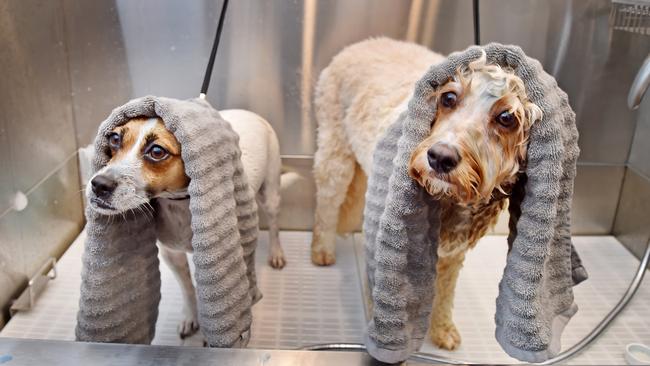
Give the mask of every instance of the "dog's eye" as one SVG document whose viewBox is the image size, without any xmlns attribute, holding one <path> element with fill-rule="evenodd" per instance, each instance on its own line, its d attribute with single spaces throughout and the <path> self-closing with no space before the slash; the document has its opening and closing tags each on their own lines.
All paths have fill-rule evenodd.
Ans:
<svg viewBox="0 0 650 366">
<path fill-rule="evenodd" d="M 146 156 L 151 160 L 155 161 L 159 161 L 163 160 L 168 157 L 169 153 L 165 149 L 158 145 L 154 145 L 150 147 L 146 153 Z"/>
<path fill-rule="evenodd" d="M 448 108 L 452 108 L 456 106 L 457 102 L 457 95 L 453 92 L 446 92 L 441 95 L 440 103 L 445 107 Z"/>
<path fill-rule="evenodd" d="M 512 112 L 508 111 L 503 111 L 497 116 L 496 121 L 502 126 L 507 128 L 511 128 L 512 127 L 516 124 L 517 120 L 515 116 Z"/>
<path fill-rule="evenodd" d="M 109 146 L 113 149 L 119 149 L 121 144 L 121 138 L 120 134 L 113 132 L 108 137 L 108 142 Z"/>
</svg>

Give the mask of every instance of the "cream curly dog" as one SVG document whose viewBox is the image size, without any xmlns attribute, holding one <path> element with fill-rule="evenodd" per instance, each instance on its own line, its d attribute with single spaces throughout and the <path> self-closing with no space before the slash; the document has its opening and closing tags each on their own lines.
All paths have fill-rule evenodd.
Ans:
<svg viewBox="0 0 650 366">
<path fill-rule="evenodd" d="M 541 110 L 528 100 L 522 81 L 509 70 L 487 64 L 485 56 L 465 68 L 457 70 L 456 75 L 431 96 L 431 104 L 436 103 L 438 111 L 429 136 L 412 152 L 409 174 L 433 196 L 440 199 L 443 208 L 430 336 L 434 344 L 445 349 L 456 349 L 460 343 L 460 336 L 452 320 L 453 296 L 457 278 L 466 253 L 495 223 L 513 183 L 525 164 L 528 132 L 533 122 L 541 118 Z M 421 46 L 382 38 L 360 42 L 341 51 L 322 73 L 317 85 L 315 103 L 318 122 L 318 148 L 315 155 L 314 170 L 317 192 L 317 202 L 311 260 L 317 265 L 329 265 L 335 262 L 335 234 L 353 231 L 358 226 L 362 212 L 366 178 L 371 168 L 373 150 L 382 133 L 406 108 L 415 84 L 431 65 L 441 62 L 445 58 Z"/>
</svg>

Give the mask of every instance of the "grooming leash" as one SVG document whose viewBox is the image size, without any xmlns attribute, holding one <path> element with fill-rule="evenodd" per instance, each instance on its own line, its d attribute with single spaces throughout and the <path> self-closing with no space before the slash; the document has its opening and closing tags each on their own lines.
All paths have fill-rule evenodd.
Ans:
<svg viewBox="0 0 650 366">
<path fill-rule="evenodd" d="M 225 19 L 225 15 L 227 10 L 228 0 L 224 0 L 214 40 L 210 56 L 208 62 L 199 96 L 200 99 L 205 99 L 208 90 L 214 64 L 222 32 Z"/>
</svg>

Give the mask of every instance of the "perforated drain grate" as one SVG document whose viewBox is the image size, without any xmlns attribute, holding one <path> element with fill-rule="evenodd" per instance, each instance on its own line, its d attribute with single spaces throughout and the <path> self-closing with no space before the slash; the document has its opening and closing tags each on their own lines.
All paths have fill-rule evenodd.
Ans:
<svg viewBox="0 0 650 366">
<path fill-rule="evenodd" d="M 340 239 L 337 248 L 337 263 L 329 267 L 315 267 L 310 260 L 311 233 L 299 232 L 283 232 L 280 237 L 288 262 L 286 267 L 280 271 L 271 268 L 265 264 L 267 256 L 266 233 L 257 253 L 258 282 L 265 297 L 253 307 L 254 321 L 251 340 L 249 346 L 256 348 L 294 348 L 317 343 L 344 342 L 361 342 L 365 324 L 360 285 L 352 239 Z"/>
</svg>

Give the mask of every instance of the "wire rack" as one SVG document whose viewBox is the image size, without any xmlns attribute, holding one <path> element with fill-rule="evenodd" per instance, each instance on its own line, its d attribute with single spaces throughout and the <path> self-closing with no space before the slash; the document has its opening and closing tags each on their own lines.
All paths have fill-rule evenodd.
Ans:
<svg viewBox="0 0 650 366">
<path fill-rule="evenodd" d="M 612 0 L 612 6 L 610 14 L 610 26 L 615 30 L 625 31 L 645 35 L 650 35 L 650 0 Z"/>
</svg>

